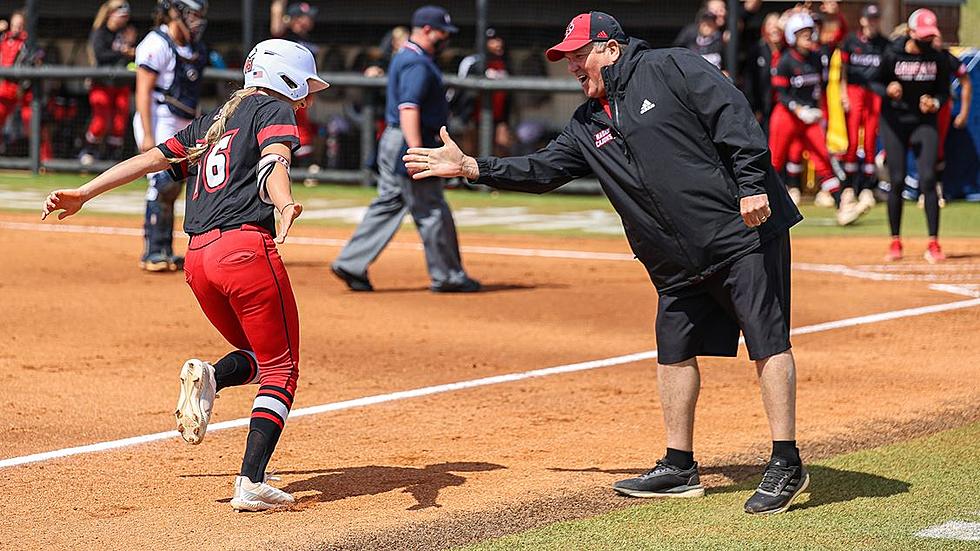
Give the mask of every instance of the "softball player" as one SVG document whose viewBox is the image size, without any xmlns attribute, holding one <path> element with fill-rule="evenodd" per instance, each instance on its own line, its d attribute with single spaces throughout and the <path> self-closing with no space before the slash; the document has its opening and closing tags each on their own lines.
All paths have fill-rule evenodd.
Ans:
<svg viewBox="0 0 980 551">
<path fill-rule="evenodd" d="M 185 127 L 196 117 L 201 82 L 200 78 L 207 61 L 207 52 L 200 40 L 206 26 L 207 0 L 160 0 L 155 15 L 157 26 L 136 46 L 135 61 L 138 67 L 136 82 L 136 112 L 133 125 L 135 139 L 140 151 L 147 151 Z M 150 272 L 175 271 L 183 260 L 173 254 L 173 207 L 180 190 L 180 184 L 172 179 L 167 172 L 150 173 L 144 227 L 144 249 L 140 262 L 141 268 Z"/>
<path fill-rule="evenodd" d="M 308 49 L 289 41 L 274 39 L 257 44 L 245 61 L 245 89 L 235 92 L 221 108 L 192 122 L 188 127 L 153 148 L 114 167 L 78 189 L 53 191 L 46 199 L 42 217 L 60 209 L 59 220 L 77 212 L 91 198 L 150 173 L 169 169 L 178 181 L 187 177 L 185 231 L 191 236 L 184 268 L 186 279 L 210 322 L 236 349 L 213 364 L 192 358 L 183 365 L 176 415 L 178 429 L 186 442 L 198 445 L 204 438 L 216 392 L 226 387 L 258 382 L 244 457 L 231 504 L 235 510 L 263 510 L 293 503 L 293 497 L 265 483 L 265 471 L 291 409 L 298 376 L 299 328 L 296 302 L 275 243 L 282 243 L 303 207 L 291 198 L 288 173 L 292 152 L 299 144 L 294 112 L 305 104 L 307 96 L 329 86 L 317 76 L 314 58 Z M 276 238 L 275 211 L 282 216 Z"/>
</svg>

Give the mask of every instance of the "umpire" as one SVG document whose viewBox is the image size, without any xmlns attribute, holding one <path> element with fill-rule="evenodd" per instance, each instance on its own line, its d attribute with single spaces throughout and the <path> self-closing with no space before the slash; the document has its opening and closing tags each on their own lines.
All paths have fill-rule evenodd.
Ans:
<svg viewBox="0 0 980 551">
<path fill-rule="evenodd" d="M 803 219 L 770 164 L 766 138 L 744 96 L 711 64 L 687 49 L 651 49 L 646 42 L 626 36 L 615 18 L 600 11 L 577 15 L 567 27 L 565 39 L 546 53 L 550 61 L 565 60 L 588 98 L 577 110 L 561 135 L 542 150 L 524 157 L 475 159 L 464 155 L 442 129 L 443 147 L 410 149 L 405 159 L 416 178 L 461 176 L 498 188 L 537 193 L 552 190 L 575 178 L 594 174 L 621 217 L 631 249 L 646 268 L 659 294 L 656 334 L 659 352 L 657 377 L 666 426 L 666 454 L 649 473 L 615 483 L 616 492 L 637 497 L 692 497 L 704 494 L 693 452 L 693 423 L 700 382 L 697 356 L 736 356 L 741 330 L 751 359 L 755 360 L 773 441 L 772 456 L 756 492 L 745 504 L 746 513 L 784 512 L 810 482 L 795 443 L 795 366 L 789 338 L 790 292 L 790 257 L 789 228 Z"/>
<path fill-rule="evenodd" d="M 408 42 L 393 58 L 389 68 L 386 110 L 386 128 L 379 142 L 378 160 L 379 172 L 378 194 L 351 238 L 332 265 L 332 271 L 354 291 L 373 291 L 366 271 L 399 229 L 406 211 L 411 213 L 422 239 L 433 292 L 475 292 L 481 289 L 480 283 L 468 277 L 462 267 L 454 220 L 443 194 L 443 179 L 437 178 L 410 180 L 402 158 L 408 147 L 432 147 L 438 144 L 439 129 L 447 123 L 449 110 L 441 73 L 433 58 L 445 48 L 451 35 L 459 30 L 451 22 L 450 15 L 440 6 L 424 6 L 415 11 L 412 18 L 412 32 Z"/>
</svg>

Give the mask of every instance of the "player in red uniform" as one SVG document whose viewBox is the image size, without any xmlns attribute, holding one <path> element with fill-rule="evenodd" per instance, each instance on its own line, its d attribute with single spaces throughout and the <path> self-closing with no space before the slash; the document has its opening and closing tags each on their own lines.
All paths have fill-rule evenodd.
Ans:
<svg viewBox="0 0 980 551">
<path fill-rule="evenodd" d="M 160 145 L 119 164 L 77 189 L 53 191 L 45 201 L 43 217 L 60 209 L 59 220 L 76 213 L 89 199 L 150 173 L 170 169 L 178 179 L 188 178 L 184 228 L 191 237 L 184 267 L 187 281 L 213 326 L 237 349 L 213 364 L 192 358 L 183 365 L 176 417 L 183 440 L 196 445 L 204 439 L 216 391 L 227 387 L 258 382 L 244 457 L 231 504 L 235 510 L 265 510 L 294 502 L 290 495 L 265 483 L 265 471 L 292 406 L 298 376 L 299 332 L 297 308 L 285 268 L 275 246 L 283 241 L 302 208 L 291 197 L 288 172 L 292 152 L 299 144 L 294 112 L 305 104 L 307 96 L 329 86 L 316 75 L 315 60 L 309 50 L 293 42 L 273 38 L 258 44 L 245 61 L 245 86 L 217 110 L 199 118 Z M 279 212 L 281 219 L 277 238 L 274 213 Z"/>
<path fill-rule="evenodd" d="M 22 11 L 14 11 L 11 16 L 6 32 L 0 32 L 0 67 L 8 67 L 16 65 L 22 61 L 26 53 L 25 45 L 29 36 L 25 29 L 25 18 Z M 0 79 L 0 129 L 1 131 L 7 119 L 16 109 L 20 104 L 22 122 L 27 129 L 30 125 L 30 113 L 31 91 L 25 91 L 22 95 L 20 81 Z"/>
<path fill-rule="evenodd" d="M 848 180 L 844 186 L 856 190 L 861 207 L 867 210 L 874 206 L 875 200 L 872 188 L 874 184 L 873 177 L 876 170 L 875 159 L 881 104 L 881 97 L 872 90 L 870 85 L 880 65 L 882 54 L 889 44 L 888 40 L 880 34 L 880 11 L 877 5 L 871 4 L 864 8 L 860 20 L 860 30 L 848 37 L 841 46 L 842 74 L 846 81 L 845 107 L 848 145 L 844 158 L 844 167 Z M 863 171 L 858 162 L 858 147 L 863 144 L 864 157 Z M 859 139 L 859 133 L 863 129 L 863 141 Z"/>
</svg>

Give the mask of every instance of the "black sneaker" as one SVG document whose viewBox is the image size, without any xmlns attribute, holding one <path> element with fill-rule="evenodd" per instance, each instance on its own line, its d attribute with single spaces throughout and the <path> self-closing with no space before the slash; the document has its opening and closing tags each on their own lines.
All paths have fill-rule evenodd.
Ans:
<svg viewBox="0 0 980 551">
<path fill-rule="evenodd" d="M 430 288 L 432 292 L 441 293 L 472 293 L 482 291 L 482 286 L 479 281 L 467 277 L 464 281 L 454 284 L 445 284 L 437 286 L 433 286 Z"/>
<path fill-rule="evenodd" d="M 332 272 L 340 279 L 344 281 L 347 286 L 353 291 L 358 292 L 370 292 L 374 290 L 372 285 L 366 275 L 360 276 L 351 273 L 337 266 L 332 264 L 331 267 Z"/>
<path fill-rule="evenodd" d="M 754 494 L 746 502 L 744 508 L 747 513 L 754 514 L 774 514 L 786 511 L 791 505 L 794 499 L 807 488 L 809 481 L 809 474 L 802 465 L 790 465 L 787 460 L 780 458 L 773 458 L 769 463 L 764 471 L 762 480 Z"/>
<path fill-rule="evenodd" d="M 704 489 L 699 480 L 698 467 L 696 461 L 690 469 L 682 470 L 667 463 L 666 459 L 660 459 L 653 469 L 638 477 L 619 481 L 613 485 L 613 489 L 617 492 L 624 495 L 643 498 L 658 497 L 670 497 L 681 498 L 700 497 L 704 495 Z"/>
</svg>

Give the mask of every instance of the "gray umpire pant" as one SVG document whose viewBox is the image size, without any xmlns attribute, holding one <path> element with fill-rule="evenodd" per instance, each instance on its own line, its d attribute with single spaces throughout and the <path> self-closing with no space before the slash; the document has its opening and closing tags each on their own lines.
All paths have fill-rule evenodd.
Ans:
<svg viewBox="0 0 980 551">
<path fill-rule="evenodd" d="M 333 264 L 352 274 L 366 275 L 368 266 L 375 260 L 397 232 L 406 213 L 410 213 L 422 239 L 428 270 L 433 287 L 461 284 L 467 277 L 462 267 L 455 225 L 452 214 L 443 194 L 443 180 L 439 178 L 413 180 L 396 170 L 404 150 L 404 137 L 401 129 L 389 127 L 384 132 L 379 142 L 378 163 L 380 178 L 378 184 L 378 196 L 370 205 L 363 219 Z"/>
</svg>

